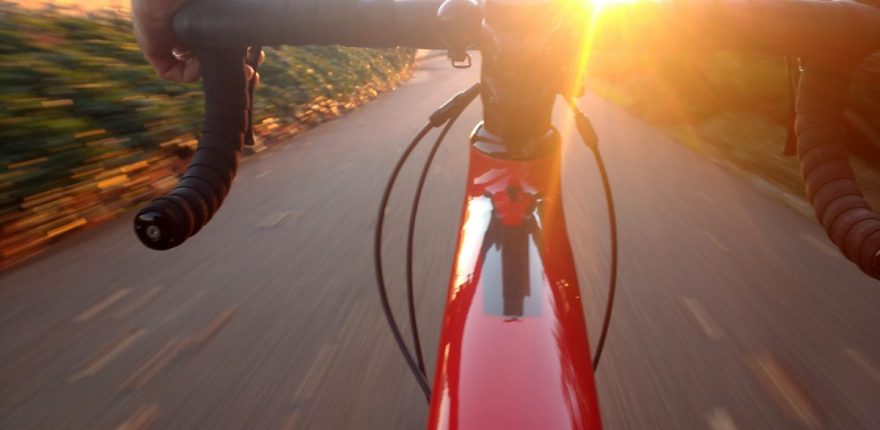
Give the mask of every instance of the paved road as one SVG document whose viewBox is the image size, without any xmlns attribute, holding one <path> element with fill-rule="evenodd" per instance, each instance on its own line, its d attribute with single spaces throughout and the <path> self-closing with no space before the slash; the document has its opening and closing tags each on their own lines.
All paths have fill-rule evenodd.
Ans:
<svg viewBox="0 0 880 430">
<path fill-rule="evenodd" d="M 410 83 L 340 120 L 328 123 L 246 161 L 225 207 L 210 225 L 180 249 L 158 254 L 138 245 L 125 218 L 73 238 L 0 278 L 0 429 L 176 428 L 181 429 L 406 429 L 423 427 L 427 410 L 384 325 L 373 283 L 371 240 L 377 198 L 397 154 L 433 107 L 477 79 L 477 70 L 455 71 L 438 59 L 426 61 Z M 619 203 L 622 249 L 620 297 L 598 379 L 603 419 L 609 429 L 880 429 L 880 289 L 839 257 L 813 223 L 608 103 L 590 95 L 583 101 L 602 137 Z M 420 316 L 429 357 L 433 357 L 463 187 L 467 133 L 480 116 L 476 105 L 468 110 L 439 154 L 419 223 L 417 273 Z M 568 219 L 593 331 L 598 330 L 607 274 L 606 221 L 593 161 L 575 139 L 569 139 L 564 169 Z M 402 309 L 403 227 L 389 233 L 388 253 L 398 309 Z M 392 226 L 402 227 L 410 189 L 402 187 L 390 216 Z M 416 174 L 414 166 L 404 175 L 408 184 Z"/>
</svg>

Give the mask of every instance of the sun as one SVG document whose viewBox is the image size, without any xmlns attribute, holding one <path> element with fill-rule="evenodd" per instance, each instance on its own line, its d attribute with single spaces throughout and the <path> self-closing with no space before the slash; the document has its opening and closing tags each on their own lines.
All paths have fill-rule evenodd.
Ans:
<svg viewBox="0 0 880 430">
<path fill-rule="evenodd" d="M 641 0 L 589 0 L 588 2 L 598 8 L 601 8 L 607 5 L 612 4 L 630 4 L 639 3 Z"/>
</svg>

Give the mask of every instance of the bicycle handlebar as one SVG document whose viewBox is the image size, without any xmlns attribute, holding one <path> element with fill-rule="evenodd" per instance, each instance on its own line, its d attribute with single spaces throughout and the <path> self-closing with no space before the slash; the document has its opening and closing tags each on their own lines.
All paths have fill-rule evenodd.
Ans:
<svg viewBox="0 0 880 430">
<path fill-rule="evenodd" d="M 563 16 L 591 32 L 589 49 L 595 52 L 660 52 L 683 49 L 740 51 L 806 57 L 806 62 L 798 93 L 796 127 L 799 155 L 808 196 L 819 220 L 834 243 L 865 272 L 880 280 L 880 215 L 871 210 L 856 184 L 844 146 L 845 133 L 844 104 L 855 63 L 880 48 L 880 10 L 849 1 L 776 0 L 616 4 L 590 8 L 583 2 L 550 0 L 546 3 L 579 10 L 564 9 Z M 191 47 L 202 61 L 206 102 L 205 131 L 191 165 L 176 189 L 137 214 L 135 228 L 144 244 L 155 249 L 173 248 L 200 229 L 218 209 L 231 184 L 244 135 L 248 103 L 242 65 L 244 48 L 251 45 L 337 44 L 360 47 L 452 48 L 450 42 L 460 45 L 455 48 L 477 48 L 480 36 L 492 38 L 476 19 L 438 19 L 439 0 L 189 0 L 174 17 L 174 27 L 180 39 Z"/>
<path fill-rule="evenodd" d="M 801 164 L 801 173 L 805 183 L 808 197 L 814 209 L 817 218 L 829 237 L 840 249 L 849 260 L 855 263 L 868 275 L 880 280 L 880 215 L 871 209 L 855 179 L 846 150 L 847 123 L 844 115 L 844 111 L 854 65 L 831 64 L 819 61 L 808 61 L 804 66 L 797 97 L 795 129 L 798 143 L 798 154 Z"/>
<path fill-rule="evenodd" d="M 202 50 L 196 51 L 203 64 L 211 66 L 203 68 L 203 85 L 205 96 L 205 111 L 203 125 L 203 133 L 199 139 L 196 151 L 184 175 L 169 194 L 159 198 L 137 213 L 134 224 L 135 232 L 145 245 L 155 250 L 166 250 L 177 246 L 200 230 L 218 210 L 229 190 L 237 169 L 239 153 L 242 147 L 248 119 L 248 97 L 244 65 L 244 52 Z"/>
<path fill-rule="evenodd" d="M 880 47 L 880 10 L 850 1 L 797 0 L 726 0 L 690 2 L 611 4 L 591 8 L 588 1 L 559 1 L 566 19 L 576 19 L 579 14 L 583 25 L 596 25 L 591 49 L 602 51 L 627 51 L 657 52 L 686 48 L 714 50 L 732 50 L 798 56 L 852 55 L 860 58 Z M 476 46 L 480 23 L 464 21 L 461 27 L 449 29 L 436 17 L 443 0 L 190 0 L 175 14 L 174 27 L 180 39 L 191 46 L 218 48 L 257 45 L 341 45 L 357 47 L 389 47 L 403 46 L 426 49 L 446 48 L 447 33 L 461 32 L 473 35 L 472 45 Z M 591 21 L 592 16 L 602 17 Z"/>
<path fill-rule="evenodd" d="M 407 0 L 402 1 L 384 0 L 234 0 L 205 1 L 194 0 L 185 4 L 175 15 L 174 27 L 179 39 L 192 46 L 210 47 L 292 45 L 341 45 L 359 47 L 387 47 L 406 46 L 415 48 L 438 49 L 445 47 L 441 32 L 442 24 L 436 17 L 441 2 L 434 0 L 427 1 Z"/>
</svg>

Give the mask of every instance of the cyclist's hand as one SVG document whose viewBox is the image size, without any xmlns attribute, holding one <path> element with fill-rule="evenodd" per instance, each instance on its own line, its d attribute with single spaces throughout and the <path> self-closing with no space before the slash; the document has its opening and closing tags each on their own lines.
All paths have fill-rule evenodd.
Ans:
<svg viewBox="0 0 880 430">
<path fill-rule="evenodd" d="M 259 86 L 260 82 L 260 74 L 255 71 L 252 67 L 246 64 L 245 67 L 245 71 L 247 80 L 256 79 L 255 85 Z M 265 60 L 266 55 L 265 51 L 261 50 L 259 54 L 257 65 L 261 65 Z M 252 48 L 248 48 L 247 53 L 249 57 L 252 53 Z"/>
<path fill-rule="evenodd" d="M 135 36 L 145 56 L 161 78 L 181 82 L 196 82 L 200 77 L 201 73 L 199 61 L 193 56 L 191 52 L 176 39 L 172 26 L 172 17 L 177 10 L 186 0 L 132 0 L 133 23 Z"/>
<path fill-rule="evenodd" d="M 184 4 L 186 0 L 132 0 L 134 34 L 145 56 L 160 77 L 167 80 L 190 83 L 198 80 L 201 75 L 201 68 L 198 58 L 194 57 L 191 51 L 176 39 L 172 25 L 172 18 L 177 9 Z M 249 66 L 245 66 L 246 75 L 248 80 L 255 77 L 254 69 Z M 261 51 L 259 63 L 263 62 L 265 58 L 265 53 Z M 259 83 L 259 73 L 256 78 Z"/>
</svg>

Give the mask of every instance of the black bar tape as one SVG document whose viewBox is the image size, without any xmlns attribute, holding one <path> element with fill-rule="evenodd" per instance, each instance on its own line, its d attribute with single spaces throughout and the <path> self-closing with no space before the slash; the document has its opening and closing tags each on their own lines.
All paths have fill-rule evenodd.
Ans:
<svg viewBox="0 0 880 430">
<path fill-rule="evenodd" d="M 861 194 L 851 194 L 840 197 L 826 205 L 821 211 L 822 227 L 827 230 L 830 230 L 832 225 L 837 221 L 839 217 L 849 211 L 858 209 L 865 210 L 870 210 L 869 206 Z"/>
<path fill-rule="evenodd" d="M 176 187 L 183 188 L 188 188 L 196 191 L 201 196 L 201 200 L 207 205 L 207 218 L 206 222 L 210 219 L 219 207 L 221 198 L 217 198 L 218 190 L 214 187 L 206 180 L 199 177 L 190 176 L 190 171 L 188 170 L 184 177 L 177 183 Z"/>
<path fill-rule="evenodd" d="M 875 250 L 880 249 L 880 232 L 875 232 L 866 239 L 864 240 L 859 258 L 859 265 L 861 266 L 870 267 L 870 270 L 874 273 L 880 273 L 880 252 L 875 252 Z"/>
<path fill-rule="evenodd" d="M 844 113 L 850 82 L 855 66 L 837 61 L 811 59 L 805 62 L 803 75 L 800 80 L 797 101 L 796 129 L 798 140 L 798 153 L 801 163 L 801 171 L 809 199 L 814 208 L 816 216 L 830 238 L 846 256 L 868 275 L 880 280 L 880 215 L 873 211 L 865 199 L 854 177 L 845 146 L 846 128 Z"/>
<path fill-rule="evenodd" d="M 237 172 L 237 154 L 233 151 L 229 151 L 225 149 L 212 146 L 205 146 L 201 139 L 192 158 L 192 162 L 202 157 L 212 157 L 210 163 L 231 172 L 234 177 Z"/>
<path fill-rule="evenodd" d="M 836 179 L 854 179 L 854 174 L 850 164 L 842 160 L 837 159 L 824 163 L 818 164 L 809 168 L 806 167 L 806 162 L 802 167 L 801 172 L 803 177 L 807 178 L 813 175 L 821 175 L 829 177 L 832 176 Z"/>
<path fill-rule="evenodd" d="M 215 195 L 226 196 L 231 185 L 232 176 L 230 175 L 219 172 L 218 169 L 210 165 L 200 164 L 196 164 L 191 162 L 185 177 L 191 177 L 203 178 L 211 185 L 215 192 Z"/>
<path fill-rule="evenodd" d="M 824 210 L 824 206 L 819 201 L 814 199 L 821 190 L 833 184 L 844 187 L 851 183 L 857 186 L 854 182 L 855 178 L 851 168 L 848 164 L 841 166 L 845 162 L 841 160 L 833 160 L 815 167 L 807 173 L 802 172 L 802 176 L 807 184 L 807 196 L 819 211 Z M 820 188 L 812 188 L 818 183 Z"/>
<path fill-rule="evenodd" d="M 164 195 L 156 200 L 168 200 L 173 206 L 180 216 L 180 223 L 181 233 L 183 237 L 188 237 L 195 233 L 194 229 L 196 224 L 195 220 L 195 216 L 187 203 L 182 197 L 171 194 Z"/>
<path fill-rule="evenodd" d="M 831 228 L 828 230 L 830 239 L 844 252 L 846 238 L 852 227 L 863 219 L 870 218 L 874 215 L 871 209 L 861 209 L 857 208 L 846 212 L 842 214 L 831 224 Z"/>
<path fill-rule="evenodd" d="M 216 154 L 215 152 L 208 150 L 197 151 L 190 161 L 190 166 L 207 166 L 214 170 L 216 174 L 220 175 L 228 189 L 235 176 L 234 166 L 234 162 Z"/>
<path fill-rule="evenodd" d="M 191 235 L 195 234 L 208 222 L 210 209 L 207 202 L 204 201 L 204 197 L 197 190 L 187 187 L 177 186 L 169 193 L 180 198 L 185 202 L 185 209 L 190 211 L 193 216 L 194 222 L 192 228 Z"/>
<path fill-rule="evenodd" d="M 203 132 L 208 133 L 215 133 L 226 136 L 233 136 L 239 132 L 239 124 L 247 121 L 247 111 L 235 106 L 216 103 L 205 103 L 205 113 L 203 121 Z"/>
<path fill-rule="evenodd" d="M 247 108 L 249 104 L 244 65 L 245 48 L 218 50 L 203 49 L 195 51 L 202 65 L 205 100 L 204 132 L 200 138 L 195 153 L 187 170 L 171 192 L 166 196 L 156 199 L 136 215 L 134 225 L 137 235 L 144 244 L 152 249 L 163 250 L 177 246 L 196 233 L 209 221 L 220 207 L 231 186 L 234 177 L 247 123 Z"/>
<path fill-rule="evenodd" d="M 858 258 L 862 251 L 862 248 L 867 238 L 880 230 L 880 216 L 875 215 L 873 216 L 866 216 L 854 224 L 848 232 L 844 242 L 844 253 L 849 259 L 857 263 Z"/>
<path fill-rule="evenodd" d="M 853 195 L 863 198 L 861 191 L 853 179 L 833 179 L 820 183 L 820 178 L 810 178 L 810 185 L 806 186 L 808 193 L 808 198 L 811 204 L 817 213 L 824 213 L 827 207 L 840 198 Z M 811 187 L 818 184 L 820 188 L 813 190 Z M 814 193 L 810 194 L 811 190 Z"/>
<path fill-rule="evenodd" d="M 817 147 L 811 151 L 802 153 L 801 158 L 801 173 L 806 178 L 816 170 L 823 169 L 829 169 L 832 163 L 843 163 L 845 170 L 848 174 L 848 177 L 853 177 L 852 171 L 847 159 L 847 154 L 845 149 L 841 147 L 824 145 Z M 846 135 L 841 133 L 830 136 L 835 138 L 834 141 L 838 141 Z"/>
</svg>

